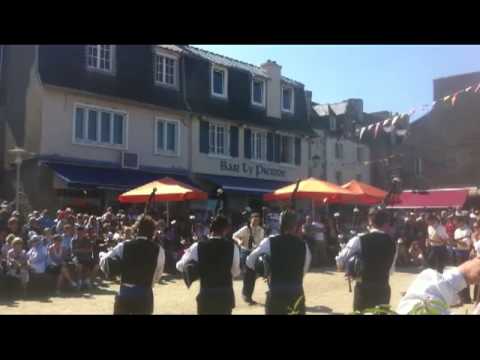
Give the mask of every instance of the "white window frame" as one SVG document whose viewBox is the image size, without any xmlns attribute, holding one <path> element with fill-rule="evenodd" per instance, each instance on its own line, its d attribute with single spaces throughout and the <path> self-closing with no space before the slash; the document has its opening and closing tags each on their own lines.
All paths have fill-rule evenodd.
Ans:
<svg viewBox="0 0 480 360">
<path fill-rule="evenodd" d="M 181 123 L 179 120 L 162 117 L 155 117 L 154 141 L 154 155 L 172 156 L 179 157 L 180 155 Z M 176 143 L 176 148 L 174 152 L 167 150 L 167 124 L 175 124 L 177 130 Z M 158 149 L 158 124 L 162 122 L 165 124 L 164 139 L 164 149 Z"/>
<path fill-rule="evenodd" d="M 337 130 L 337 126 L 336 117 L 332 115 L 329 118 L 329 125 L 330 131 L 335 131 Z"/>
<path fill-rule="evenodd" d="M 266 104 L 266 80 L 262 78 L 258 77 L 253 77 L 251 83 L 251 101 L 252 105 L 258 106 L 264 108 Z M 256 102 L 254 98 L 254 86 L 255 82 L 261 82 L 262 84 L 262 101 L 260 102 Z"/>
<path fill-rule="evenodd" d="M 156 49 L 154 52 L 154 63 L 153 65 L 154 81 L 156 85 L 179 89 L 178 88 L 178 77 L 179 59 L 178 57 L 160 50 Z M 174 72 L 173 77 L 174 83 L 172 84 L 165 82 L 166 76 L 166 61 L 163 62 L 163 79 L 159 80 L 157 77 L 157 63 L 158 57 L 168 58 L 174 61 Z"/>
<path fill-rule="evenodd" d="M 282 112 L 293 114 L 294 112 L 294 106 L 295 102 L 294 97 L 294 89 L 292 86 L 282 85 L 281 90 L 281 108 Z M 291 101 L 290 105 L 291 105 L 290 109 L 288 109 L 284 108 L 284 90 L 286 89 L 290 90 L 291 94 Z"/>
<path fill-rule="evenodd" d="M 85 46 L 86 56 L 86 65 L 88 70 L 92 71 L 96 71 L 108 74 L 114 74 L 115 70 L 116 60 L 116 46 L 114 45 L 87 45 Z M 110 48 L 110 69 L 104 69 L 100 68 L 100 60 L 101 46 L 109 46 Z M 89 47 L 93 47 L 91 46 L 95 46 L 97 50 L 97 58 L 96 65 L 89 65 Z"/>
<path fill-rule="evenodd" d="M 251 160 L 258 162 L 267 162 L 267 131 L 259 129 L 254 129 L 250 128 L 251 134 L 251 146 L 250 150 Z M 257 135 L 260 135 L 263 139 L 262 150 L 262 157 L 258 158 L 257 147 Z"/>
<path fill-rule="evenodd" d="M 209 149 L 208 155 L 211 157 L 227 158 L 231 158 L 230 143 L 230 124 L 214 121 L 208 121 L 209 125 L 208 137 Z M 224 152 L 222 153 L 217 152 L 218 147 L 217 143 L 218 135 L 218 127 L 224 127 Z M 214 147 L 215 151 L 211 151 L 210 137 L 211 127 L 215 127 Z"/>
<path fill-rule="evenodd" d="M 228 69 L 225 67 L 214 64 L 212 64 L 211 67 L 211 95 L 215 97 L 220 98 L 227 99 L 228 97 Z M 222 71 L 224 74 L 224 84 L 223 90 L 224 90 L 223 94 L 215 93 L 214 90 L 214 73 L 217 69 L 217 71 Z"/>
<path fill-rule="evenodd" d="M 113 149 L 111 148 L 117 149 L 128 150 L 128 112 L 123 110 L 114 109 L 106 107 L 81 103 L 75 103 L 73 107 L 72 128 L 72 143 L 76 145 L 81 145 L 99 147 Z M 106 112 L 111 114 L 110 131 L 110 143 L 101 142 L 101 112 Z M 97 141 L 92 141 L 88 139 L 88 115 L 90 109 L 98 112 L 97 121 Z M 123 144 L 114 144 L 114 115 L 123 115 Z M 76 139 L 76 113 L 78 108 L 83 108 L 85 112 L 83 135 L 83 139 Z"/>
<path fill-rule="evenodd" d="M 423 170 L 423 159 L 420 157 L 416 157 L 414 161 L 414 172 L 415 176 L 422 176 Z"/>
<path fill-rule="evenodd" d="M 296 158 L 295 149 L 295 136 L 292 135 L 287 133 L 278 133 L 275 135 L 280 135 L 280 140 L 281 142 L 283 137 L 288 137 L 291 139 L 292 149 L 292 162 L 285 162 L 280 159 L 280 165 L 281 164 L 289 166 L 296 166 L 295 163 L 295 156 Z M 280 144 L 280 158 L 282 157 L 282 144 Z M 274 150 L 276 145 L 274 140 Z"/>
</svg>

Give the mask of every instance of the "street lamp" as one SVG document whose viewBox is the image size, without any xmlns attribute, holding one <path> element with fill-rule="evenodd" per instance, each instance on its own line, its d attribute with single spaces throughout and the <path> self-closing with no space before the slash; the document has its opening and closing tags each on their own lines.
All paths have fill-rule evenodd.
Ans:
<svg viewBox="0 0 480 360">
<path fill-rule="evenodd" d="M 15 148 L 8 150 L 8 153 L 14 156 L 14 163 L 16 166 L 16 202 L 15 200 L 16 206 L 15 204 L 17 213 L 19 210 L 20 200 L 19 202 L 20 194 L 20 171 L 21 165 L 23 161 L 26 156 L 30 155 L 32 154 L 22 148 L 16 147 Z"/>
</svg>

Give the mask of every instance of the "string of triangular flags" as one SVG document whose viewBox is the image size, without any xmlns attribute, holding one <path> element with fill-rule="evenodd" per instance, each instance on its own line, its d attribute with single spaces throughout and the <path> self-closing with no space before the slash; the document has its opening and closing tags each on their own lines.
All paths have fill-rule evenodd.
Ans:
<svg viewBox="0 0 480 360">
<path fill-rule="evenodd" d="M 340 166 L 347 166 L 351 165 L 358 166 L 359 164 L 364 166 L 368 166 L 377 163 L 387 164 L 388 165 L 391 160 L 395 158 L 398 158 L 403 157 L 403 154 L 394 154 L 384 158 L 378 159 L 359 162 L 354 162 L 346 163 L 342 162 Z"/>
<path fill-rule="evenodd" d="M 397 114 L 392 117 L 360 128 L 358 132 L 360 142 L 366 134 L 373 132 L 373 137 L 376 139 L 381 132 L 390 133 L 395 130 L 396 136 L 403 136 L 407 135 L 408 119 L 418 111 L 424 111 L 429 108 L 433 108 L 437 103 L 442 102 L 454 106 L 460 94 L 469 92 L 480 93 L 480 83 L 478 83 L 456 92 L 430 104 L 425 104 L 418 107 L 414 108 L 407 113 Z"/>
</svg>

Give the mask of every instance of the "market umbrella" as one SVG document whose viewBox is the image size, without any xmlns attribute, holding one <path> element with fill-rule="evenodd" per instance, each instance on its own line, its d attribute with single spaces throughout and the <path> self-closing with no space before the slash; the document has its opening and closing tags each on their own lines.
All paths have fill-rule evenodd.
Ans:
<svg viewBox="0 0 480 360">
<path fill-rule="evenodd" d="M 167 221 L 169 220 L 168 207 L 168 202 L 173 201 L 204 200 L 208 200 L 208 194 L 193 187 L 168 177 L 167 177 L 151 182 L 121 194 L 118 198 L 121 203 L 143 203 L 147 202 L 149 197 L 152 193 L 153 189 L 157 189 L 152 201 L 162 202 L 161 201 L 167 202 Z"/>
<path fill-rule="evenodd" d="M 354 202 L 358 204 L 365 205 L 375 205 L 380 203 L 384 200 L 387 193 L 381 189 L 375 187 L 361 182 L 356 180 L 353 180 L 341 186 L 343 188 L 350 191 L 356 195 Z"/>
<path fill-rule="evenodd" d="M 322 201 L 326 199 L 330 203 L 347 201 L 352 200 L 357 196 L 350 191 L 335 184 L 311 177 L 307 179 L 300 181 L 297 193 L 296 193 L 295 198 L 300 199 L 309 199 L 313 201 Z M 295 188 L 296 183 L 286 186 L 264 195 L 264 201 L 289 200 Z"/>
</svg>

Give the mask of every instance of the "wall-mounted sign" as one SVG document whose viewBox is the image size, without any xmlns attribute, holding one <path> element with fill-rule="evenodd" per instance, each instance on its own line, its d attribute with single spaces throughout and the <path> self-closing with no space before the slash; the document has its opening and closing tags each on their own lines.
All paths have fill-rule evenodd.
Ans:
<svg viewBox="0 0 480 360">
<path fill-rule="evenodd" d="M 270 167 L 260 164 L 255 165 L 251 165 L 247 163 L 240 163 L 230 162 L 226 160 L 220 160 L 220 171 L 247 175 L 251 177 L 255 177 L 259 178 L 263 176 L 270 176 L 283 178 L 286 177 L 286 171 L 282 169 Z"/>
</svg>

